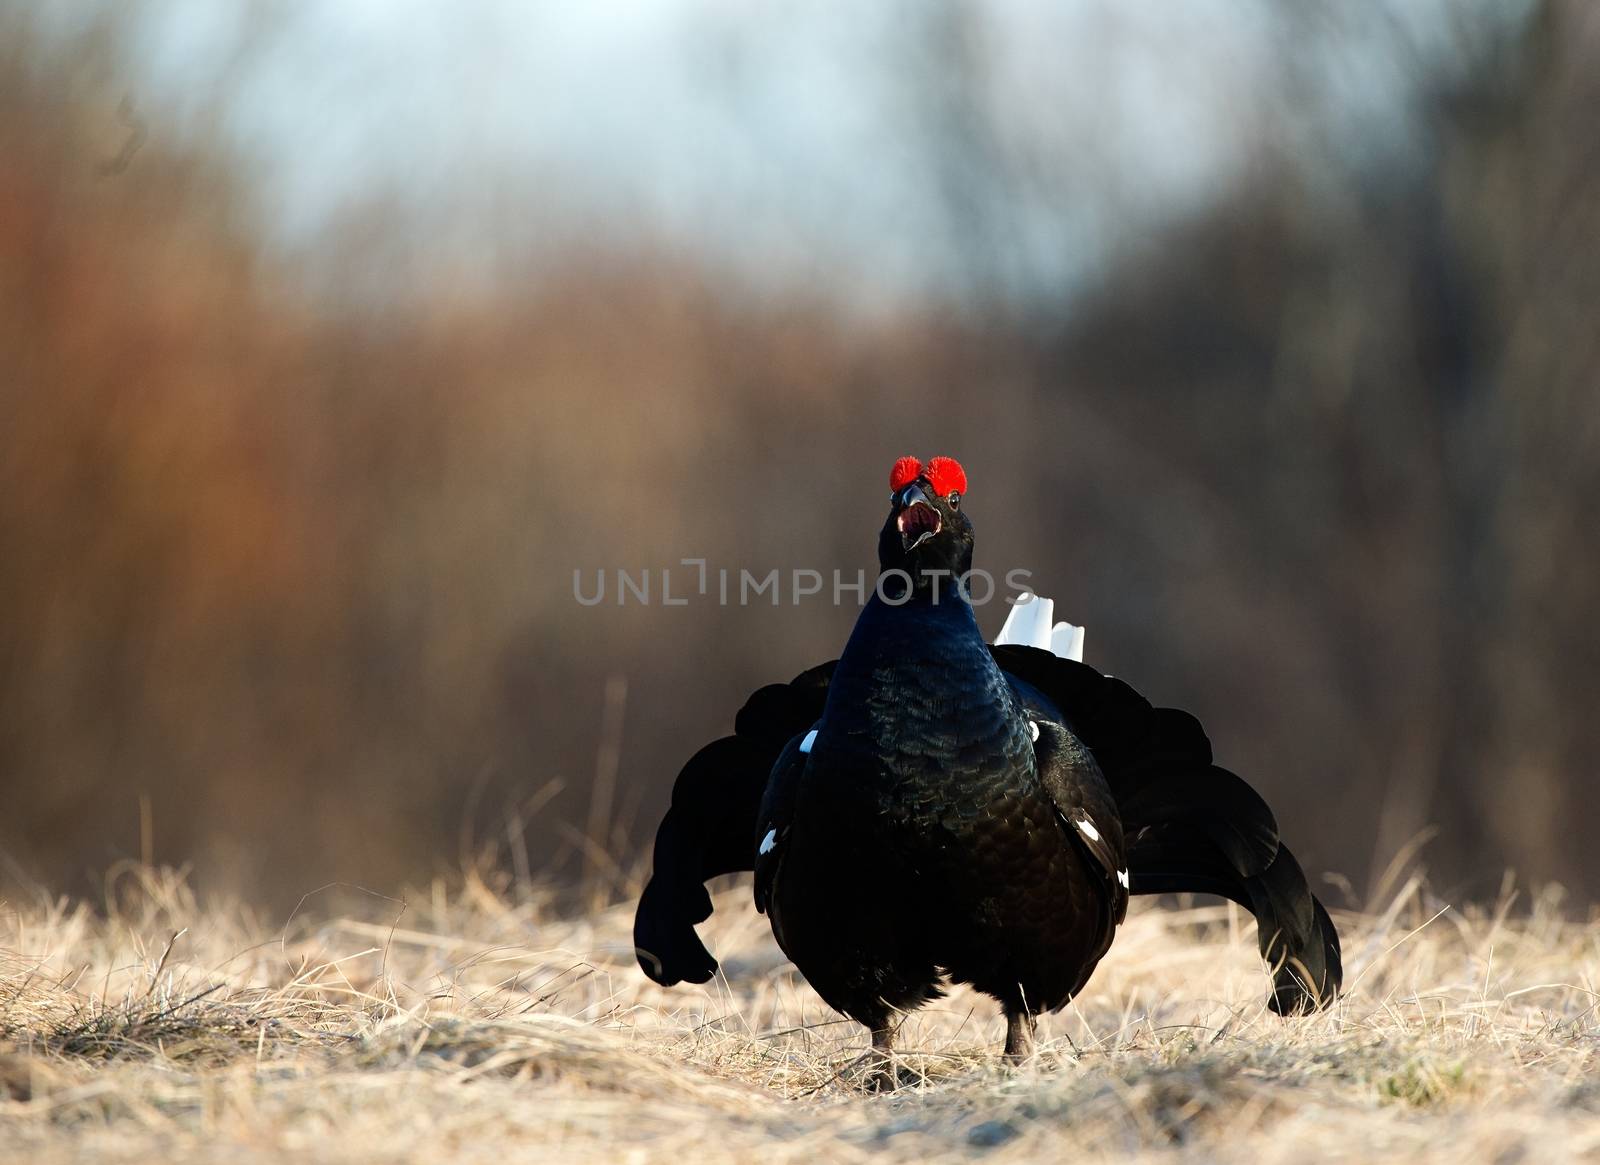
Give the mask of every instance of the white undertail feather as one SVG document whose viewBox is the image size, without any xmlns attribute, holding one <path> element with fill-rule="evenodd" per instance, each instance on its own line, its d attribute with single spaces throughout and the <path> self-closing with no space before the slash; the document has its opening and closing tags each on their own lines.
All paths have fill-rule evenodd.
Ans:
<svg viewBox="0 0 1600 1165">
<path fill-rule="evenodd" d="M 1052 624 L 1054 612 L 1054 601 L 1028 592 L 1020 597 L 1009 613 L 1000 633 L 994 641 L 996 645 L 1014 644 L 1034 647 L 1050 651 L 1058 657 L 1082 662 L 1085 632 L 1083 627 L 1064 622 Z"/>
<path fill-rule="evenodd" d="M 999 636 L 995 640 L 996 644 L 1017 644 L 1050 650 L 1051 622 L 1053 614 L 1053 600 L 1027 593 L 1019 597 L 1008 614 Z"/>
<path fill-rule="evenodd" d="M 1085 628 L 1064 622 L 1056 623 L 1051 633 L 1050 650 L 1058 657 L 1082 662 Z"/>
</svg>

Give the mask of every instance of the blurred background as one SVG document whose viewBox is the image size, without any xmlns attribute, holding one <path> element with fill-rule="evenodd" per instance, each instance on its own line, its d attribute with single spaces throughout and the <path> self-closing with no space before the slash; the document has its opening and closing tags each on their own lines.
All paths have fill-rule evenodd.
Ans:
<svg viewBox="0 0 1600 1165">
<path fill-rule="evenodd" d="M 838 654 L 855 605 L 577 604 L 573 571 L 659 571 L 692 556 L 732 570 L 871 568 L 893 458 L 951 453 L 967 465 L 981 566 L 1028 569 L 1063 617 L 1088 625 L 1088 660 L 1203 718 L 1223 759 L 1264 790 L 1308 869 L 1342 877 L 1358 903 L 1397 852 L 1436 829 L 1422 857 L 1451 894 L 1491 895 L 1509 866 L 1523 881 L 1561 880 L 1584 905 L 1600 892 L 1600 327 L 1600 9 L 1587 0 L 1235 0 L 822 4 L 685 0 L 603 6 L 494 2 L 0 3 L 0 861 L 4 877 L 84 890 L 125 857 L 193 865 L 200 885 L 280 905 L 333 878 L 387 889 L 474 861 L 521 878 L 580 878 L 628 893 L 680 762 L 722 731 L 749 690 Z"/>
</svg>

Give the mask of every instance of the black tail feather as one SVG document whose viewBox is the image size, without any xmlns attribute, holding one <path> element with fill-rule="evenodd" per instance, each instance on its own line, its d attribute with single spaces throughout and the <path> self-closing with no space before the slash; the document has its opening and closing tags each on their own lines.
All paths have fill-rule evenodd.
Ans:
<svg viewBox="0 0 1600 1165">
<path fill-rule="evenodd" d="M 1332 1003 L 1342 984 L 1342 960 L 1338 934 L 1323 905 L 1312 894 L 1300 865 L 1286 846 L 1279 845 L 1271 863 L 1257 873 L 1241 873 L 1205 827 L 1171 823 L 1138 830 L 1129 847 L 1130 892 L 1136 895 L 1191 892 L 1215 894 L 1233 900 L 1251 911 L 1257 922 L 1259 951 L 1273 972 L 1274 990 L 1268 1005 L 1279 1014 L 1290 1015 L 1310 1013 Z"/>
<path fill-rule="evenodd" d="M 1286 845 L 1264 873 L 1244 880 L 1255 902 L 1253 912 L 1257 918 L 1259 947 L 1263 957 L 1273 969 L 1275 990 L 1269 1006 L 1280 1015 L 1309 1014 L 1331 1003 L 1342 984 L 1342 959 L 1337 933 L 1322 904 L 1311 893 L 1302 869 Z"/>
<path fill-rule="evenodd" d="M 651 979 L 665 986 L 672 986 L 680 982 L 702 983 L 710 980 L 719 965 L 701 941 L 694 927 L 712 914 L 710 897 L 703 885 L 680 891 L 671 883 L 652 879 L 643 890 L 634 928 L 634 945 L 640 966 Z"/>
<path fill-rule="evenodd" d="M 644 889 L 635 918 L 634 941 L 640 966 L 650 978 L 668 987 L 682 981 L 707 982 L 719 966 L 693 929 L 712 914 L 712 901 L 703 883 L 717 875 L 753 869 L 756 854 L 753 834 L 761 799 L 774 763 L 788 739 L 807 728 L 820 715 L 832 669 L 831 662 L 804 672 L 790 683 L 767 685 L 753 694 L 736 718 L 735 735 L 708 743 L 685 764 L 674 784 L 671 806 L 657 831 L 651 877 Z"/>
<path fill-rule="evenodd" d="M 1131 893 L 1136 894 L 1195 892 L 1222 895 L 1248 908 L 1257 919 L 1260 951 L 1273 971 L 1274 989 L 1269 1005 L 1280 1014 L 1302 1014 L 1330 1005 L 1343 982 L 1339 937 L 1325 909 L 1311 892 L 1302 867 L 1281 841 L 1275 816 L 1260 795 L 1238 776 L 1213 764 L 1211 746 L 1196 718 L 1176 709 L 1156 708 L 1126 683 L 1038 649 L 1009 645 L 992 648 L 998 663 L 1015 678 L 1039 690 L 1062 710 L 1071 729 L 1093 753 L 1115 795 L 1126 839 Z"/>
<path fill-rule="evenodd" d="M 1118 806 L 1126 826 L 1180 825 L 1203 833 L 1215 849 L 1226 857 L 1234 870 L 1245 876 L 1261 873 L 1273 862 L 1280 848 L 1278 826 L 1270 809 L 1256 791 L 1232 772 L 1213 765 L 1197 767 L 1177 765 L 1134 785 L 1124 785 L 1119 791 Z"/>
<path fill-rule="evenodd" d="M 753 848 L 748 840 L 762 791 L 758 779 L 743 779 L 746 773 L 760 773 L 767 760 L 758 744 L 736 736 L 722 738 L 701 749 L 685 766 L 675 786 L 672 805 L 657 830 L 652 875 L 643 892 L 635 918 L 634 941 L 641 968 L 654 980 L 668 987 L 680 981 L 705 982 L 716 972 L 717 964 L 693 928 L 712 914 L 712 903 L 704 881 L 719 874 L 752 868 Z"/>
</svg>

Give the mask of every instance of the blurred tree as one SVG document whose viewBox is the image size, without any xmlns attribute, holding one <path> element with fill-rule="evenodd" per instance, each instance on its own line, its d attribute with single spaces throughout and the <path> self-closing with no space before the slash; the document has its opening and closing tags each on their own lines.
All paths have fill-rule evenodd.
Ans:
<svg viewBox="0 0 1600 1165">
<path fill-rule="evenodd" d="M 1087 116 L 1043 138 L 1019 131 L 980 8 L 953 3 L 917 9 L 893 66 L 909 136 L 974 295 L 957 309 L 935 292 L 862 317 L 842 286 L 761 293 L 683 246 L 575 234 L 557 257 L 506 251 L 493 281 L 395 258 L 411 245 L 392 206 L 364 206 L 308 268 L 263 248 L 250 161 L 201 138 L 188 147 L 118 85 L 113 22 L 51 57 L 8 10 L 0 45 L 0 691 L 0 851 L 58 884 L 142 850 L 140 798 L 148 799 L 157 859 L 198 861 L 206 878 L 286 901 L 333 877 L 387 885 L 488 848 L 539 870 L 609 869 L 590 843 L 608 840 L 618 887 L 681 758 L 725 723 L 747 691 L 836 652 L 855 613 L 827 605 L 578 608 L 572 569 L 661 569 L 693 556 L 735 570 L 870 568 L 885 468 L 897 454 L 958 453 L 970 468 L 984 565 L 1027 568 L 1067 614 L 1090 623 L 1090 659 L 1205 718 L 1225 758 L 1263 787 L 1312 867 L 1370 875 L 1425 825 L 1441 827 L 1428 858 L 1445 881 L 1489 892 L 1506 866 L 1597 891 L 1600 867 L 1584 840 L 1596 827 L 1597 561 L 1600 224 L 1596 15 L 1582 0 L 1549 0 L 1525 23 L 1460 21 L 1426 65 L 1404 23 L 1378 39 L 1385 68 L 1418 72 L 1405 135 L 1358 150 L 1303 111 L 1241 107 L 1246 179 L 1159 235 L 1111 221 L 1105 269 L 1070 298 L 1045 224 L 1087 184 L 1122 184 Z M 1315 88 L 1325 5 L 1284 8 L 1282 66 Z M 594 773 L 616 774 L 615 797 L 591 801 Z"/>
</svg>

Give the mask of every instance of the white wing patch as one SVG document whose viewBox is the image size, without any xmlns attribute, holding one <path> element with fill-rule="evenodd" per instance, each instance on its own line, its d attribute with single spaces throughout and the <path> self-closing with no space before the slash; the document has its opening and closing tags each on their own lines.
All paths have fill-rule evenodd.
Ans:
<svg viewBox="0 0 1600 1165">
<path fill-rule="evenodd" d="M 803 739 L 799 747 L 799 752 L 803 754 L 809 754 L 818 736 L 818 729 L 811 729 Z"/>
<path fill-rule="evenodd" d="M 1029 726 L 1031 738 L 1035 742 L 1039 739 L 1040 733 L 1039 727 L 1035 721 L 1029 720 Z"/>
<path fill-rule="evenodd" d="M 1081 819 L 1074 823 L 1078 829 L 1091 841 L 1100 841 L 1101 835 L 1095 826 L 1087 819 Z"/>
<path fill-rule="evenodd" d="M 758 850 L 758 855 L 764 855 L 776 848 L 776 839 L 777 831 L 775 828 L 768 831 L 761 843 Z"/>
</svg>

